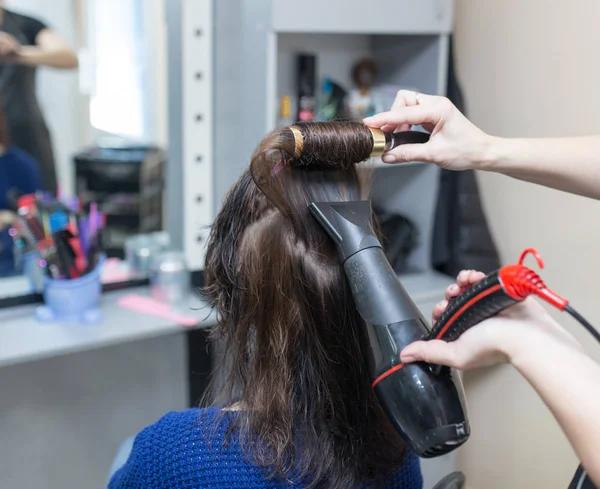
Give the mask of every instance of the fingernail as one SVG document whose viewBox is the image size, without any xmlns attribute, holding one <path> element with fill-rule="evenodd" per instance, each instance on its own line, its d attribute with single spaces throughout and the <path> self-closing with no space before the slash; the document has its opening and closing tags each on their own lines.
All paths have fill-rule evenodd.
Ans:
<svg viewBox="0 0 600 489">
<path fill-rule="evenodd" d="M 363 123 L 367 123 L 371 121 L 372 121 L 372 117 L 367 117 L 363 119 Z"/>
<path fill-rule="evenodd" d="M 445 308 L 448 306 L 448 302 L 447 300 L 443 300 L 443 301 L 439 303 L 440 307 Z"/>
<path fill-rule="evenodd" d="M 382 158 L 382 161 L 386 163 L 394 163 L 397 161 L 395 156 L 390 154 L 386 155 L 385 154 Z"/>
<path fill-rule="evenodd" d="M 459 291 L 459 289 L 458 285 L 455 284 L 450 287 L 450 291 L 451 293 L 455 293 Z"/>
</svg>

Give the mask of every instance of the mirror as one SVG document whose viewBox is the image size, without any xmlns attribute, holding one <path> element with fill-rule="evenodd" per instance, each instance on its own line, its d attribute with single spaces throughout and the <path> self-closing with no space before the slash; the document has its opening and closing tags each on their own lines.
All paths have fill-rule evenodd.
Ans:
<svg viewBox="0 0 600 489">
<path fill-rule="evenodd" d="M 168 246 L 169 240 L 164 231 L 163 210 L 167 136 L 166 29 L 164 25 L 164 3 L 156 0 L 0 0 L 0 298 L 41 291 L 45 263 L 37 260 L 41 244 L 30 244 L 23 236 L 29 228 L 21 222 L 23 197 L 38 193 L 32 212 L 33 225 L 39 224 L 43 236 L 54 236 L 55 214 L 66 213 L 64 221 L 83 234 L 78 225 L 97 211 L 97 221 L 102 223 L 99 240 L 104 258 L 102 282 L 119 282 L 143 276 L 148 266 L 142 260 L 150 250 Z M 131 258 L 137 256 L 138 267 L 131 268 Z M 131 239 L 138 235 L 147 236 L 142 240 Z M 27 259 L 34 255 L 34 267 Z"/>
</svg>

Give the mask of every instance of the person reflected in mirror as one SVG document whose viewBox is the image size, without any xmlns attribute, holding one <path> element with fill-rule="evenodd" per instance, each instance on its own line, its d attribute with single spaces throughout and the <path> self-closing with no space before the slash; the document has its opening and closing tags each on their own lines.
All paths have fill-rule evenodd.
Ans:
<svg viewBox="0 0 600 489">
<path fill-rule="evenodd" d="M 78 67 L 77 55 L 68 43 L 42 21 L 7 10 L 0 1 L 0 104 L 6 120 L 9 135 L 14 146 L 27 152 L 39 163 L 45 188 L 55 194 L 57 190 L 57 181 L 51 136 L 36 96 L 36 67 L 45 66 L 61 69 L 74 69 Z"/>
<path fill-rule="evenodd" d="M 14 254 L 14 243 L 9 231 L 17 217 L 16 210 L 18 196 L 34 193 L 43 190 L 41 171 L 36 160 L 23 150 L 11 144 L 7 133 L 5 119 L 0 111 L 0 277 L 12 276 L 20 273 Z"/>
</svg>

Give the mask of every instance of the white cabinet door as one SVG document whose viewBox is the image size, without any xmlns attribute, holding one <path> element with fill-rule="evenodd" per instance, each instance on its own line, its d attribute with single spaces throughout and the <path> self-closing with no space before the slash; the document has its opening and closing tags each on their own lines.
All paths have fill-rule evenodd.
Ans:
<svg viewBox="0 0 600 489">
<path fill-rule="evenodd" d="M 451 32 L 453 13 L 453 0 L 304 0 L 300 1 L 284 0 L 272 0 L 272 28 L 278 32 L 319 32 L 342 33 L 393 34 L 435 34 Z"/>
</svg>

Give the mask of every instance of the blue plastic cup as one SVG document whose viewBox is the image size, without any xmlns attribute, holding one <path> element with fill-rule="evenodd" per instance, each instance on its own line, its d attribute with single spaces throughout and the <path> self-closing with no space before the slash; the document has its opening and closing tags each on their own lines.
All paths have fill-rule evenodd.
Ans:
<svg viewBox="0 0 600 489">
<path fill-rule="evenodd" d="M 23 272 L 29 282 L 31 293 L 40 293 L 43 289 L 45 276 L 44 269 L 40 264 L 41 254 L 37 251 L 30 251 L 23 254 L 22 261 Z"/>
<path fill-rule="evenodd" d="M 99 323 L 102 319 L 102 314 L 98 307 L 100 300 L 102 288 L 101 279 L 101 270 L 103 261 L 102 259 L 96 268 L 84 276 L 70 280 L 56 280 L 48 278 L 45 279 L 43 294 L 45 301 L 45 305 L 38 308 L 36 312 L 37 319 L 43 322 L 78 323 L 82 324 Z"/>
</svg>

